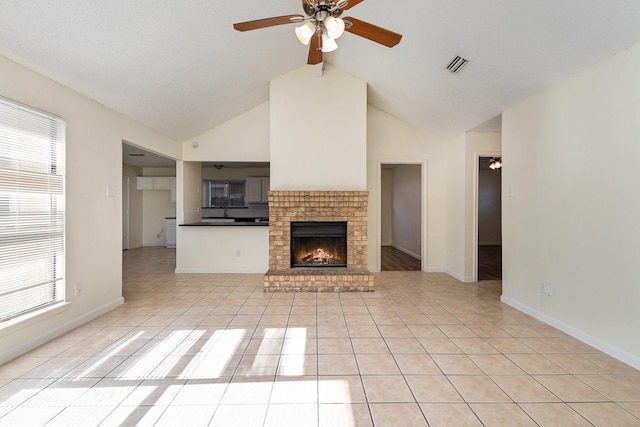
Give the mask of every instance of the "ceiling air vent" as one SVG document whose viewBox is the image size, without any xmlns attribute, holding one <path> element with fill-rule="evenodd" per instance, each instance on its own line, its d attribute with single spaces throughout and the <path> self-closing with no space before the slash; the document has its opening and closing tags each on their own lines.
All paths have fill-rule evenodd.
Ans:
<svg viewBox="0 0 640 427">
<path fill-rule="evenodd" d="M 142 153 L 130 153 L 127 155 L 135 157 L 141 157 L 145 155 Z"/>
<path fill-rule="evenodd" d="M 458 74 L 462 72 L 466 67 L 469 62 L 468 60 L 463 58 L 459 56 L 456 56 L 449 62 L 446 68 L 450 73 L 454 74 Z"/>
</svg>

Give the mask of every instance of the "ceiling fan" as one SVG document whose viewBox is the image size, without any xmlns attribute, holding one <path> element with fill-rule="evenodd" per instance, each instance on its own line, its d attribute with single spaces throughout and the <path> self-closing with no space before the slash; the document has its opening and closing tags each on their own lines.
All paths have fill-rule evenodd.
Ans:
<svg viewBox="0 0 640 427">
<path fill-rule="evenodd" d="M 346 31 L 365 38 L 388 47 L 393 47 L 400 42 L 402 35 L 352 17 L 339 18 L 343 12 L 359 4 L 365 0 L 302 0 L 302 6 L 306 17 L 302 15 L 288 15 L 248 21 L 234 24 L 235 29 L 242 32 L 251 30 L 292 23 L 304 23 L 295 29 L 296 36 L 304 44 L 309 46 L 308 64 L 315 65 L 323 62 L 323 53 L 333 51 L 338 47 L 335 41 Z"/>
</svg>

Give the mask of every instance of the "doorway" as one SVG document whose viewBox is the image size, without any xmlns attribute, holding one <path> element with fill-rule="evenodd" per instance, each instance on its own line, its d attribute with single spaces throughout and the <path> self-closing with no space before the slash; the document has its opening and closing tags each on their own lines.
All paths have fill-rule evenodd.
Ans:
<svg viewBox="0 0 640 427">
<path fill-rule="evenodd" d="M 129 250 L 130 241 L 129 243 L 130 238 L 129 215 L 130 215 L 129 206 L 130 178 L 127 176 L 123 176 L 122 179 L 122 250 Z"/>
<path fill-rule="evenodd" d="M 381 190 L 380 194 L 381 220 L 381 271 L 422 271 L 422 164 L 381 164 Z"/>
<path fill-rule="evenodd" d="M 490 168 L 492 160 L 498 156 L 488 157 L 480 156 L 478 163 L 478 186 L 477 198 L 478 202 L 477 213 L 477 280 L 502 280 L 502 247 L 501 224 L 501 168 Z"/>
</svg>

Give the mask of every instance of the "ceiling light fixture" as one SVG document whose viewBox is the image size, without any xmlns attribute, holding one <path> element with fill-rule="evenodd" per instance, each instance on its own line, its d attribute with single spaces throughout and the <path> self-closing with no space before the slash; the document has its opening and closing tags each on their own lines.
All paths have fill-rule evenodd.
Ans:
<svg viewBox="0 0 640 427">
<path fill-rule="evenodd" d="M 345 29 L 345 25 L 344 21 L 340 18 L 336 18 L 332 16 L 328 16 L 324 21 L 324 26 L 326 30 L 328 36 L 335 40 L 341 37 L 344 33 Z"/>
<path fill-rule="evenodd" d="M 493 170 L 497 170 L 501 169 L 502 165 L 502 158 L 500 157 L 492 157 L 490 161 L 489 168 Z"/>
<path fill-rule="evenodd" d="M 336 41 L 346 31 L 388 47 L 392 47 L 398 44 L 402 38 L 402 35 L 352 17 L 341 17 L 342 13 L 361 3 L 364 0 L 302 0 L 304 15 L 298 14 L 279 16 L 236 23 L 232 26 L 237 30 L 243 32 L 263 28 L 293 23 L 300 24 L 295 30 L 296 36 L 302 44 L 309 46 L 308 65 L 317 65 L 323 63 L 323 53 L 332 51 L 338 48 Z"/>
<path fill-rule="evenodd" d="M 331 52 L 337 50 L 338 46 L 334 39 L 327 35 L 328 34 L 323 34 L 322 37 L 322 45 L 321 49 L 323 53 Z"/>
<path fill-rule="evenodd" d="M 309 21 L 301 26 L 295 28 L 295 33 L 298 39 L 302 44 L 307 45 L 309 44 L 311 37 L 316 33 L 316 28 L 313 23 Z"/>
</svg>

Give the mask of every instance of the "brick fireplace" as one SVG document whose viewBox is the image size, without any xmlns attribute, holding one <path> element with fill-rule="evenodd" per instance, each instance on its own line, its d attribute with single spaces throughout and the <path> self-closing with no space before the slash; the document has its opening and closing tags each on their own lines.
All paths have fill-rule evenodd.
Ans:
<svg viewBox="0 0 640 427">
<path fill-rule="evenodd" d="M 368 191 L 270 191 L 269 195 L 269 270 L 264 277 L 264 290 L 268 292 L 289 291 L 330 292 L 351 291 L 374 291 L 374 278 L 367 268 L 367 219 Z M 346 255 L 346 266 L 335 267 L 331 266 L 294 268 L 291 257 L 292 243 L 291 222 L 298 224 L 306 222 L 313 223 L 346 223 L 346 238 L 347 242 Z"/>
</svg>

